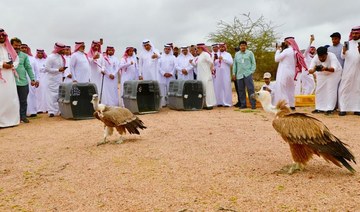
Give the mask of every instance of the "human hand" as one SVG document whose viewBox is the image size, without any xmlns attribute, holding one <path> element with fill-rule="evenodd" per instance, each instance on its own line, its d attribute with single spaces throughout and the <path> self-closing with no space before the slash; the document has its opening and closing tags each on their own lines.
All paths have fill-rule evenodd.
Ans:
<svg viewBox="0 0 360 212">
<path fill-rule="evenodd" d="M 115 77 L 112 73 L 111 75 L 110 73 L 109 78 L 113 80 Z"/>
</svg>

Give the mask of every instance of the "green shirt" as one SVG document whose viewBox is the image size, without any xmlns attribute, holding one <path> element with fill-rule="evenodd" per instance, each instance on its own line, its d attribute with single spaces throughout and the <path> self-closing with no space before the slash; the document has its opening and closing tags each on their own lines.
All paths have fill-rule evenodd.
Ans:
<svg viewBox="0 0 360 212">
<path fill-rule="evenodd" d="M 236 79 L 241 79 L 245 77 L 247 77 L 255 72 L 256 68 L 256 64 L 255 59 L 253 52 L 249 51 L 250 50 L 245 50 L 245 52 L 238 51 L 235 55 L 234 60 L 232 72 L 236 77 Z"/>
<path fill-rule="evenodd" d="M 16 85 L 19 86 L 24 86 L 28 85 L 28 80 L 27 75 L 29 76 L 30 80 L 35 80 L 34 74 L 29 60 L 28 55 L 20 51 L 18 54 L 19 61 L 19 65 L 17 66 L 16 70 L 19 76 L 19 78 L 16 78 Z"/>
</svg>

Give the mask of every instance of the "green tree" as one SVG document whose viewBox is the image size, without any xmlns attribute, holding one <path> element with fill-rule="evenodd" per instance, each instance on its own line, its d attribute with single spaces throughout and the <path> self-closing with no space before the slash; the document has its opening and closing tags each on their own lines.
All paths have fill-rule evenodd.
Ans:
<svg viewBox="0 0 360 212">
<path fill-rule="evenodd" d="M 278 26 L 275 26 L 271 21 L 267 23 L 265 19 L 262 15 L 257 19 L 255 21 L 250 17 L 250 13 L 246 14 L 242 14 L 240 18 L 235 16 L 232 23 L 228 23 L 224 21 L 220 20 L 217 24 L 218 29 L 214 32 L 209 33 L 208 37 L 208 41 L 216 43 L 221 42 L 226 43 L 228 48 L 228 52 L 234 56 L 235 52 L 235 48 L 239 47 L 239 42 L 243 40 L 247 41 L 249 50 L 253 51 L 257 64 L 257 69 L 254 74 L 254 80 L 261 80 L 264 72 L 270 72 L 274 76 L 275 76 L 277 65 L 274 60 L 274 54 L 275 48 L 271 46 L 278 40 L 279 36 L 275 30 Z"/>
</svg>

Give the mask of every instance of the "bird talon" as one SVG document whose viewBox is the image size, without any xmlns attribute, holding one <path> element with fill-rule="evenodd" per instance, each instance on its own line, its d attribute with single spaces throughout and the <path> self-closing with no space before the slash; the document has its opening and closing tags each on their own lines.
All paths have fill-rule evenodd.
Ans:
<svg viewBox="0 0 360 212">
<path fill-rule="evenodd" d="M 97 146 L 98 146 L 108 143 L 108 141 L 106 140 L 103 141 L 99 142 L 98 141 Z"/>
</svg>

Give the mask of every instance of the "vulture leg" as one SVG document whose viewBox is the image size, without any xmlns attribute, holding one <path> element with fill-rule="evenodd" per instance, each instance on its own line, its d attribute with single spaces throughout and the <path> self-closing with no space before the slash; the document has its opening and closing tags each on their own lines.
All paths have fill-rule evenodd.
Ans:
<svg viewBox="0 0 360 212">
<path fill-rule="evenodd" d="M 102 141 L 98 143 L 97 142 L 97 146 L 108 143 L 107 138 L 107 137 L 112 135 L 113 131 L 113 129 L 114 128 L 105 126 L 104 135 L 104 137 L 103 141 Z"/>
<path fill-rule="evenodd" d="M 121 144 L 124 140 L 121 135 L 120 135 L 119 139 L 114 143 L 118 144 Z"/>
<path fill-rule="evenodd" d="M 287 165 L 280 169 L 280 170 L 274 173 L 283 174 L 288 174 L 290 175 L 298 171 L 303 171 L 305 167 L 304 165 L 300 163 L 294 162 L 293 164 Z"/>
</svg>

